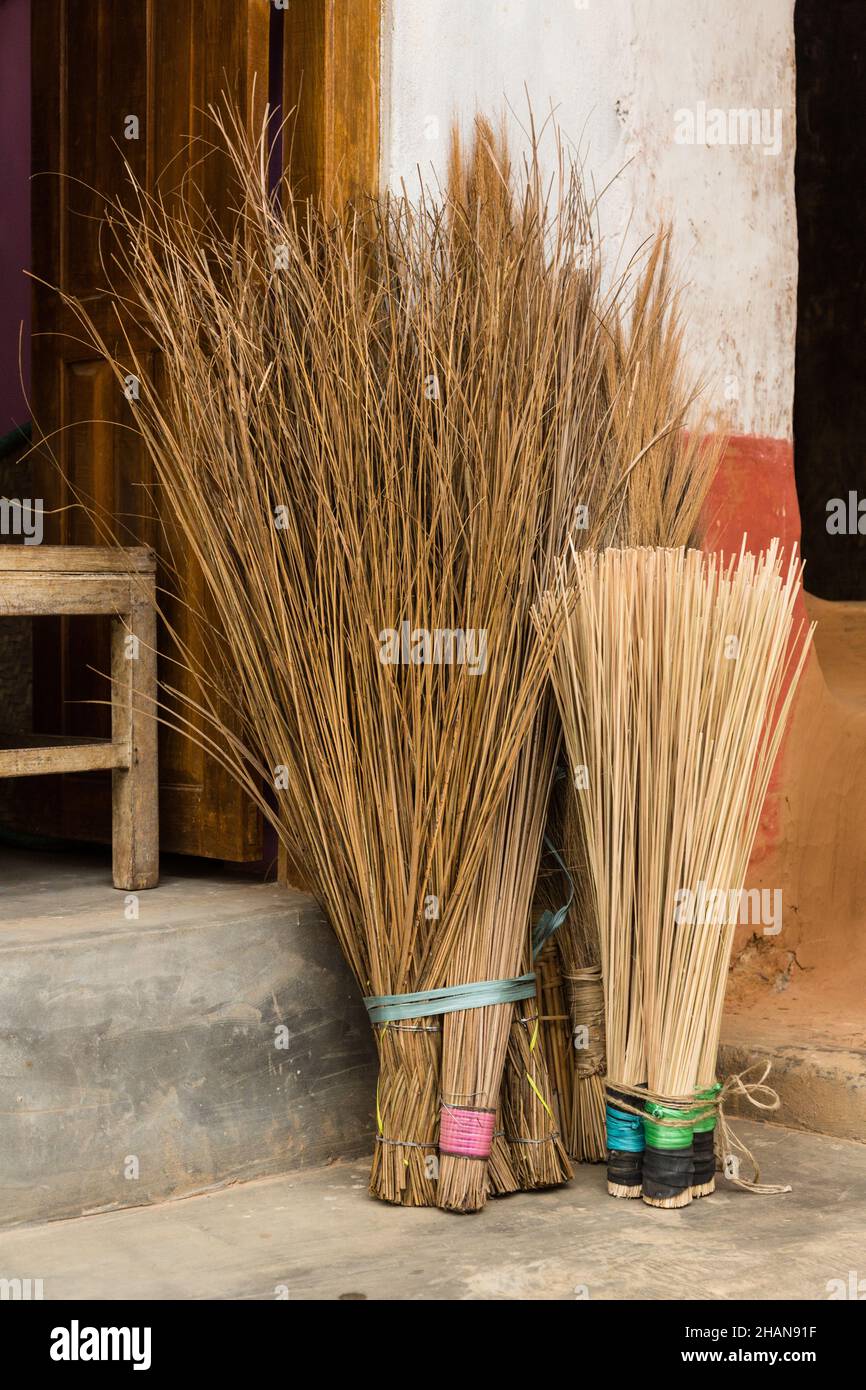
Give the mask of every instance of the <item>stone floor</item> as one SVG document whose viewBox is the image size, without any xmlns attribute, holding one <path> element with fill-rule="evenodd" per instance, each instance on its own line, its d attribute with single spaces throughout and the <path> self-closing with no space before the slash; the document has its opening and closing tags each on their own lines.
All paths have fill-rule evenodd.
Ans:
<svg viewBox="0 0 866 1390">
<path fill-rule="evenodd" d="M 0 1235 L 0 1278 L 42 1279 L 45 1299 L 385 1299 L 389 1300 L 770 1299 L 827 1300 L 832 1290 L 866 1287 L 866 1146 L 764 1124 L 744 1123 L 737 1127 L 760 1161 L 765 1181 L 790 1181 L 792 1193 L 773 1197 L 753 1196 L 722 1183 L 718 1193 L 679 1212 L 658 1212 L 638 1202 L 617 1202 L 605 1196 L 600 1168 L 580 1168 L 570 1188 L 494 1201 L 477 1216 L 460 1218 L 432 1210 L 404 1211 L 379 1205 L 366 1195 L 367 1163 L 340 1163 L 159 1205 L 22 1228 Z"/>
</svg>

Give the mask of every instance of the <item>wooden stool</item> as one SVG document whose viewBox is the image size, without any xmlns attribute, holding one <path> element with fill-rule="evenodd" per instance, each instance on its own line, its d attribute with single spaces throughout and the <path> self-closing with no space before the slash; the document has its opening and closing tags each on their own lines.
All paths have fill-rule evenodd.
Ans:
<svg viewBox="0 0 866 1390">
<path fill-rule="evenodd" d="M 0 738 L 0 778 L 112 769 L 113 824 L 113 886 L 127 891 L 156 887 L 159 875 L 155 573 L 155 554 L 146 548 L 0 545 L 0 616 L 111 615 L 112 739 L 37 736 Z"/>
</svg>

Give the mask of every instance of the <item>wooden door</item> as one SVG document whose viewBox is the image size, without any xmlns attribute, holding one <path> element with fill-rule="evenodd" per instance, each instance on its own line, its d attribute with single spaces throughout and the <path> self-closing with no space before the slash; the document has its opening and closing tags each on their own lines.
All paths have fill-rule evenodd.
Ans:
<svg viewBox="0 0 866 1390">
<path fill-rule="evenodd" d="M 256 77 L 253 119 L 258 120 L 267 97 L 269 0 L 63 0 L 42 0 L 33 7 L 33 257 L 35 275 L 88 301 L 88 308 L 112 341 L 110 300 L 98 288 L 105 283 L 100 240 L 101 194 L 117 195 L 125 187 L 124 159 L 145 188 L 171 190 L 188 170 L 184 143 L 207 128 L 203 109 L 226 89 L 249 111 Z M 46 539 L 81 545 L 113 535 L 124 543 L 154 544 L 162 560 L 160 582 L 193 602 L 202 600 L 201 575 L 159 523 L 152 493 L 150 467 L 130 422 L 129 408 L 107 365 L 75 338 L 73 324 L 52 290 L 37 286 L 34 303 L 33 410 L 37 430 L 47 438 L 37 460 L 34 490 L 53 511 Z M 225 772 L 189 740 L 163 728 L 160 735 L 160 814 L 163 849 L 237 860 L 261 856 L 261 818 Z M 40 732 L 107 734 L 107 710 L 86 700 L 105 700 L 108 653 L 106 624 L 98 620 L 42 620 L 34 640 L 34 727 Z M 80 838 L 108 838 L 111 804 L 102 778 L 66 776 L 55 785 L 30 783 L 22 811 L 31 830 Z M 211 160 L 193 175 L 216 213 L 228 194 Z M 169 621 L 184 634 L 183 605 L 168 599 Z M 66 478 L 96 516 L 73 506 Z M 167 553 L 180 554 L 177 579 L 167 573 Z M 162 633 L 162 676 L 179 683 L 168 664 Z"/>
<path fill-rule="evenodd" d="M 378 146 L 379 0 L 292 0 L 289 5 L 253 0 L 41 0 L 33 6 L 33 256 L 35 276 L 84 299 L 110 340 L 110 308 L 100 256 L 101 193 L 116 196 L 125 188 L 124 159 L 145 188 L 170 193 L 190 171 L 183 149 L 190 135 L 207 134 L 206 106 L 228 90 L 257 125 L 266 102 L 284 83 L 286 111 L 301 102 L 291 175 L 300 192 L 328 191 L 344 197 L 376 185 Z M 130 411 L 107 365 L 76 339 L 74 322 L 51 290 L 39 285 L 34 292 L 33 405 L 35 433 L 42 436 L 33 490 L 54 513 L 46 522 L 46 540 L 77 545 L 107 538 L 154 545 L 162 559 L 159 581 L 195 603 L 204 594 L 198 568 L 181 554 L 150 488 L 152 471 L 130 422 Z M 160 732 L 160 816 L 162 849 L 239 861 L 259 859 L 262 849 L 261 818 L 225 772 L 189 740 L 163 728 Z M 105 700 L 109 634 L 99 620 L 42 620 L 34 639 L 34 726 L 38 732 L 106 734 L 106 709 L 86 702 Z M 17 823 L 32 831 L 78 838 L 109 838 L 111 800 L 97 777 L 66 777 L 55 784 L 30 782 L 21 800 Z M 230 197 L 216 159 L 196 167 L 191 176 L 217 217 Z M 178 684 L 164 632 L 160 644 L 161 675 Z M 170 620 L 186 639 L 183 604 L 164 599 Z M 74 504 L 64 479 L 69 480 L 96 520 Z M 174 556 L 177 577 L 169 577 L 167 555 Z M 158 362 L 147 361 L 158 381 Z"/>
</svg>

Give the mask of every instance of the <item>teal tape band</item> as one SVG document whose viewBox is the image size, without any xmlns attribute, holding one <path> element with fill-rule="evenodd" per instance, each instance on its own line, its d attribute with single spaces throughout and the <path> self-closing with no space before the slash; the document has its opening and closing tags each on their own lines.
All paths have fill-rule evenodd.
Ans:
<svg viewBox="0 0 866 1390">
<path fill-rule="evenodd" d="M 607 1103 L 606 1108 L 606 1132 L 608 1149 L 623 1152 L 642 1152 L 645 1148 L 644 1126 L 642 1118 L 619 1110 Z"/>
<path fill-rule="evenodd" d="M 372 1023 L 381 1023 L 442 1014 L 475 1008 L 516 1002 L 536 996 L 536 978 L 533 972 L 518 977 L 450 986 L 440 989 L 386 996 L 371 996 L 364 999 Z"/>
</svg>

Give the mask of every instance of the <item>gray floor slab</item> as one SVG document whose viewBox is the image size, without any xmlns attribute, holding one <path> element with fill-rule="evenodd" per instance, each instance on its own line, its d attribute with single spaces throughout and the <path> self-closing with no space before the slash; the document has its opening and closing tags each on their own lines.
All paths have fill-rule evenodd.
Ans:
<svg viewBox="0 0 866 1390">
<path fill-rule="evenodd" d="M 389 1300 L 768 1299 L 822 1300 L 866 1277 L 866 1146 L 763 1124 L 741 1123 L 737 1127 L 759 1158 L 765 1181 L 790 1181 L 794 1191 L 780 1197 L 755 1197 L 722 1183 L 718 1193 L 679 1212 L 663 1212 L 606 1197 L 602 1169 L 583 1166 L 570 1188 L 498 1200 L 474 1217 L 388 1208 L 367 1197 L 367 1163 L 348 1162 L 240 1185 L 229 1190 L 154 1206 L 19 1229 L 0 1235 L 0 1278 L 42 1278 L 45 1299 L 385 1299 Z"/>
</svg>

